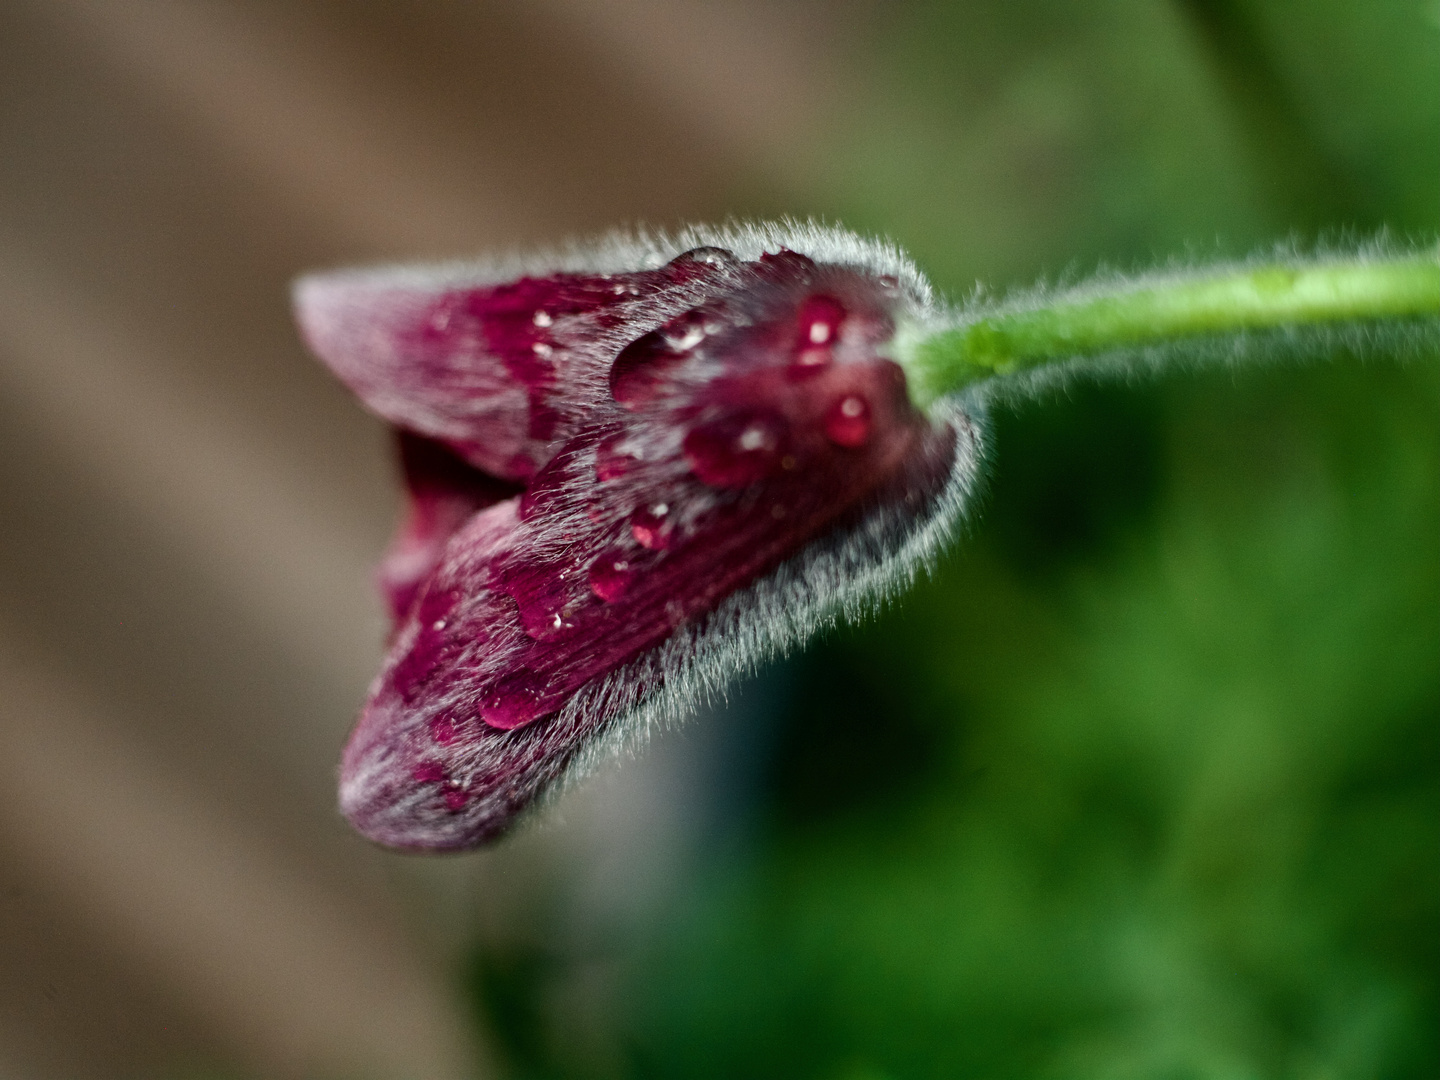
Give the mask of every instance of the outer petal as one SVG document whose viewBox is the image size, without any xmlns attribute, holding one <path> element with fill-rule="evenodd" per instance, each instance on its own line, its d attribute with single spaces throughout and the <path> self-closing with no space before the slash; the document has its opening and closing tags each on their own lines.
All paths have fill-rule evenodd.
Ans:
<svg viewBox="0 0 1440 1080">
<path fill-rule="evenodd" d="M 460 267 L 429 271 L 405 268 L 315 274 L 299 279 L 293 292 L 297 318 L 308 345 L 373 411 L 400 427 L 447 443 L 473 465 L 506 480 L 527 480 L 580 428 L 593 401 L 606 393 L 605 378 L 619 349 L 688 305 L 728 269 L 726 265 L 691 259 L 624 273 L 551 272 L 495 283 L 487 270 Z"/>
<path fill-rule="evenodd" d="M 587 424 L 548 460 L 521 496 L 478 513 L 452 538 L 379 677 L 342 763 L 342 808 L 361 831 L 390 846 L 463 849 L 496 835 L 550 782 L 631 721 L 669 715 L 709 681 L 803 635 L 842 606 L 874 597 L 913 568 L 952 521 L 972 478 L 976 449 L 968 420 L 934 424 L 910 406 L 900 369 L 874 352 L 890 334 L 891 295 L 866 276 L 785 253 L 747 267 L 740 287 L 671 319 L 619 357 L 609 381 L 615 392 L 593 402 Z"/>
</svg>

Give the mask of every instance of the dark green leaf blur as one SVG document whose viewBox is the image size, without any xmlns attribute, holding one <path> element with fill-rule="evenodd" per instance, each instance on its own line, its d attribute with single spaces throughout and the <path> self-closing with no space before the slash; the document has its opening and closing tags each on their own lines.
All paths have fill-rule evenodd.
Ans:
<svg viewBox="0 0 1440 1080">
<path fill-rule="evenodd" d="M 966 537 L 900 604 L 763 674 L 755 692 L 771 703 L 736 736 L 735 791 L 659 915 L 594 953 L 555 944 L 481 948 L 466 974 L 476 1012 L 517 1078 L 685 1077 L 868 1080 L 942 1077 L 1077 1080 L 1354 1080 L 1440 1076 L 1440 365 L 1332 356 L 1290 369 L 1177 374 L 1162 381 L 1080 388 L 993 418 L 992 475 Z M 1440 223 L 1440 5 L 1418 0 L 1130 0 L 931 3 L 885 8 L 861 56 L 873 92 L 807 148 L 826 183 L 811 210 L 898 239 L 949 294 L 1073 278 L 1092 269 L 1241 255 L 1273 242 L 1432 236 Z M 609 974 L 601 1001 L 566 990 L 599 962 Z M 796 209 L 759 190 L 741 195 L 761 213 Z"/>
</svg>

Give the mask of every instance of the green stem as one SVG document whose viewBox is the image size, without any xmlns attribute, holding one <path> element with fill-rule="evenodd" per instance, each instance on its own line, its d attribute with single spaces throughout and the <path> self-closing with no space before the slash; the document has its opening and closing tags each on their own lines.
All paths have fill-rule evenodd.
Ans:
<svg viewBox="0 0 1440 1080">
<path fill-rule="evenodd" d="M 1121 283 L 1109 294 L 1057 299 L 1048 306 L 983 315 L 962 325 L 897 342 L 919 404 L 925 404 L 987 377 L 1021 372 L 1047 363 L 1179 341 L 1285 327 L 1311 327 L 1342 322 L 1440 316 L 1440 255 L 1340 261 L 1294 266 L 1280 264 L 1240 267 L 1159 282 Z"/>
</svg>

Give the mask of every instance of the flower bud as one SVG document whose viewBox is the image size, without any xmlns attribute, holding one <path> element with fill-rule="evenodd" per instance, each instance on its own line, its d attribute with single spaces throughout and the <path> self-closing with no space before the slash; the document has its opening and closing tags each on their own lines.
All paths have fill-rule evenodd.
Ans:
<svg viewBox="0 0 1440 1080">
<path fill-rule="evenodd" d="M 425 849 L 466 849 L 497 836 L 558 777 L 594 762 L 601 750 L 675 719 L 741 669 L 798 642 L 828 619 L 858 612 L 907 580 L 950 532 L 973 481 L 979 443 L 974 422 L 953 404 L 923 413 L 909 399 L 904 371 L 886 355 L 898 321 L 930 318 L 930 289 L 898 251 L 813 225 L 689 232 L 676 239 L 610 239 L 595 249 L 508 268 L 460 266 L 307 276 L 295 289 L 299 322 L 311 347 L 366 405 L 399 428 L 411 510 L 380 572 L 395 623 L 390 650 L 342 759 L 341 808 L 362 833 L 389 846 Z"/>
</svg>

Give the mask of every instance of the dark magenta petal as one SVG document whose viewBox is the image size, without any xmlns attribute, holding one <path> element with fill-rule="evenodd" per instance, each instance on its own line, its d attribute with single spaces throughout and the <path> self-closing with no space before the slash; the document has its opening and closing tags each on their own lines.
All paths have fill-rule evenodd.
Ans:
<svg viewBox="0 0 1440 1080">
<path fill-rule="evenodd" d="M 377 577 L 394 623 L 398 623 L 408 612 L 420 588 L 438 564 L 443 547 L 453 533 L 476 511 L 517 494 L 517 485 L 494 478 L 472 467 L 439 442 L 401 431 L 397 439 L 407 492 L 407 513 L 379 567 Z"/>
<path fill-rule="evenodd" d="M 483 275 L 460 272 L 372 271 L 310 275 L 297 282 L 294 298 L 297 318 L 309 346 L 372 410 L 398 426 L 445 442 L 477 467 L 504 479 L 527 480 L 585 424 L 590 400 L 607 386 L 616 351 L 689 308 L 706 283 L 729 271 L 726 261 L 684 256 L 658 268 L 616 274 L 552 273 L 499 283 L 466 281 Z M 681 340 L 672 334 L 659 342 Z"/>
<path fill-rule="evenodd" d="M 341 342 L 327 359 L 382 414 L 445 443 L 472 464 L 524 457 L 523 491 L 497 489 L 427 439 L 406 445 L 413 514 L 402 535 L 410 563 L 387 559 L 387 587 L 404 616 L 342 760 L 341 808 L 363 833 L 388 846 L 425 849 L 465 849 L 502 834 L 548 785 L 636 726 L 675 717 L 705 687 L 903 581 L 943 538 L 968 489 L 977 450 L 973 424 L 960 412 L 935 422 L 910 405 L 902 369 L 882 355 L 900 305 L 922 303 L 923 288 L 898 286 L 906 268 L 883 251 L 844 236 L 800 231 L 822 257 L 815 260 L 784 243 L 756 252 L 747 233 L 612 275 L 553 274 L 469 288 L 410 286 L 404 305 L 381 293 L 380 316 L 317 301 L 312 340 Z M 345 366 L 361 353 L 384 362 Z"/>
</svg>

